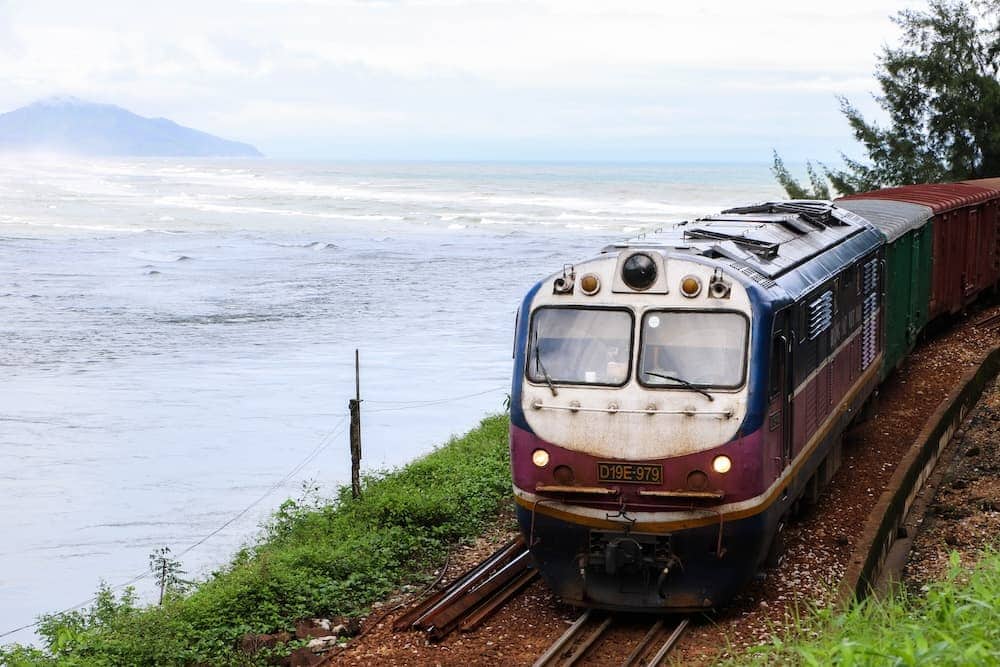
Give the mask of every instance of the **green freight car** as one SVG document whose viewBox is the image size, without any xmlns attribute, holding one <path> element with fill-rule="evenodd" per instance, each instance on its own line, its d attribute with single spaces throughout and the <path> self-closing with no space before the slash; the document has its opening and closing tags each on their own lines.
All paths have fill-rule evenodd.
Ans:
<svg viewBox="0 0 1000 667">
<path fill-rule="evenodd" d="M 873 224 L 885 238 L 885 312 L 884 316 L 885 360 L 882 371 L 883 378 L 896 367 L 914 346 L 918 334 L 928 322 L 931 293 L 933 232 L 932 209 L 926 206 L 893 200 L 859 199 L 837 201 L 837 205 L 861 216 Z"/>
</svg>

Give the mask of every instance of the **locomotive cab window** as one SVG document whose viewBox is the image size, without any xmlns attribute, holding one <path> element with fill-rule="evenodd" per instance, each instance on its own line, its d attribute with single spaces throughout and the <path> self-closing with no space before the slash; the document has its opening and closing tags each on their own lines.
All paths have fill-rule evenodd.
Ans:
<svg viewBox="0 0 1000 667">
<path fill-rule="evenodd" d="M 620 386 L 625 384 L 629 378 L 632 346 L 633 317 L 630 311 L 618 309 L 543 307 L 533 312 L 530 342 L 526 362 L 528 380 L 537 383 L 586 384 Z"/>
<path fill-rule="evenodd" d="M 749 322 L 744 314 L 733 312 L 676 310 L 647 312 L 643 318 L 638 378 L 646 387 L 681 387 L 686 385 L 732 389 L 742 385 L 745 373 Z"/>
</svg>

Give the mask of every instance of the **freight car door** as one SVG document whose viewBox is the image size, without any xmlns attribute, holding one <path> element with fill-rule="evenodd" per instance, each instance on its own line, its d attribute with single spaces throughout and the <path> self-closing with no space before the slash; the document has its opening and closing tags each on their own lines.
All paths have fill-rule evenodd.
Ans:
<svg viewBox="0 0 1000 667">
<path fill-rule="evenodd" d="M 967 226 L 964 279 L 962 287 L 964 297 L 969 297 L 978 292 L 980 284 L 980 258 L 988 255 L 989 249 L 985 247 L 980 247 L 979 238 L 980 217 L 978 208 L 968 210 Z"/>
</svg>

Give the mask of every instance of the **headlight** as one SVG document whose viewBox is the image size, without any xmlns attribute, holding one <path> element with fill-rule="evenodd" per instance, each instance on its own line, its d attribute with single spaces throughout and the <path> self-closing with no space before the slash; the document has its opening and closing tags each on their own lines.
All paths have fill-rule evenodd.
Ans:
<svg viewBox="0 0 1000 667">
<path fill-rule="evenodd" d="M 541 468 L 546 466 L 549 462 L 549 456 L 548 452 L 542 449 L 535 449 L 532 454 L 532 461 L 536 466 Z"/>
<path fill-rule="evenodd" d="M 642 253 L 635 253 L 626 259 L 622 268 L 622 277 L 625 283 L 630 287 L 636 290 L 643 290 L 647 289 L 655 282 L 657 274 L 657 270 L 655 262 L 649 255 Z"/>
<path fill-rule="evenodd" d="M 713 469 L 718 473 L 723 474 L 728 472 L 732 466 L 732 460 L 727 456 L 721 455 L 714 458 L 712 464 Z"/>
</svg>

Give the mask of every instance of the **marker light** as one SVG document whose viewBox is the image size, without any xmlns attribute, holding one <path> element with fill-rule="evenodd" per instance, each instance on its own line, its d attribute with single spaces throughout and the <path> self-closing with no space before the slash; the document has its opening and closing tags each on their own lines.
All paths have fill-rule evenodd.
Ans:
<svg viewBox="0 0 1000 667">
<path fill-rule="evenodd" d="M 559 465 L 554 469 L 553 474 L 555 480 L 564 485 L 573 483 L 575 476 L 573 471 L 569 466 Z"/>
<path fill-rule="evenodd" d="M 718 473 L 723 474 L 728 472 L 732 466 L 732 460 L 727 456 L 721 455 L 714 458 L 712 464 L 713 469 Z M 546 459 L 547 461 L 547 454 Z"/>
<path fill-rule="evenodd" d="M 692 275 L 688 275 L 682 279 L 680 287 L 681 292 L 685 297 L 692 298 L 696 297 L 700 293 L 702 288 L 701 281 L 696 277 Z"/>
<path fill-rule="evenodd" d="M 600 287 L 600 281 L 597 275 L 591 273 L 583 276 L 580 281 L 581 291 L 587 295 L 592 295 L 597 293 Z"/>
<path fill-rule="evenodd" d="M 647 289 L 655 282 L 657 274 L 656 264 L 650 256 L 642 253 L 635 253 L 626 259 L 622 268 L 622 277 L 625 283 L 630 287 L 639 291 Z"/>
<path fill-rule="evenodd" d="M 707 475 L 702 470 L 694 470 L 689 473 L 686 480 L 688 489 L 696 491 L 702 491 L 707 487 L 708 481 Z"/>
<path fill-rule="evenodd" d="M 548 452 L 542 449 L 537 449 L 532 452 L 532 461 L 536 466 L 541 468 L 546 466 L 549 462 L 549 456 Z"/>
</svg>

